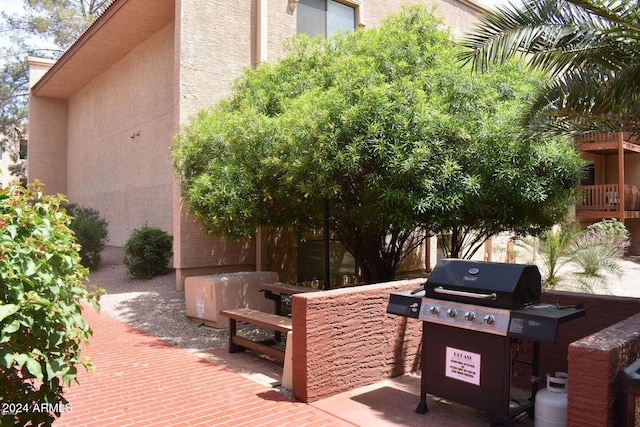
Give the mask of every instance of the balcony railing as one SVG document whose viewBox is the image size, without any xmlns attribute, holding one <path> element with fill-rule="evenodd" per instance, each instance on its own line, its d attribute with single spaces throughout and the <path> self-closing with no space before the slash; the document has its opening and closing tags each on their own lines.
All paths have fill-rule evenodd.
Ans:
<svg viewBox="0 0 640 427">
<path fill-rule="evenodd" d="M 610 141 L 618 141 L 620 133 L 588 133 L 575 137 L 575 141 L 579 143 L 598 143 Z M 622 135 L 623 141 L 625 141 L 636 144 L 640 143 L 640 138 L 630 132 L 623 132 Z"/>
<path fill-rule="evenodd" d="M 577 204 L 577 211 L 619 211 L 619 199 L 618 184 L 605 184 L 603 185 L 598 185 L 580 186 L 579 189 L 582 193 L 582 201 Z M 628 185 L 624 185 L 624 211 L 640 211 L 640 187 Z"/>
</svg>

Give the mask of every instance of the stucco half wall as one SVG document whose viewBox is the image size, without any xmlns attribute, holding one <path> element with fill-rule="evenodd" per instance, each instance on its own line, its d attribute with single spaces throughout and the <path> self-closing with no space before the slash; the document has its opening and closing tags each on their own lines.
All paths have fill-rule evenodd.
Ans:
<svg viewBox="0 0 640 427">
<path fill-rule="evenodd" d="M 390 292 L 417 289 L 425 279 L 411 279 L 379 284 L 352 287 L 320 292 L 297 294 L 292 296 L 292 364 L 293 392 L 295 397 L 305 402 L 310 402 L 335 394 L 419 369 L 422 328 L 420 321 L 386 313 Z"/>
</svg>

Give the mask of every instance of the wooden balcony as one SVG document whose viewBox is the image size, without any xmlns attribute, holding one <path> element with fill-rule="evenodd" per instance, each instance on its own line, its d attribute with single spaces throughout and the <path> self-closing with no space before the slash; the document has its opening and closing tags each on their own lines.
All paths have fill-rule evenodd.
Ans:
<svg viewBox="0 0 640 427">
<path fill-rule="evenodd" d="M 587 152 L 598 154 L 614 154 L 622 151 L 628 153 L 640 153 L 640 140 L 637 136 L 633 135 L 629 132 L 620 132 L 616 133 L 590 133 L 579 136 L 575 138 L 578 151 Z"/>
<path fill-rule="evenodd" d="M 596 185 L 582 186 L 578 187 L 582 195 L 582 201 L 576 205 L 576 216 L 579 221 L 590 220 L 596 220 L 608 218 L 617 218 L 620 220 L 632 218 L 640 218 L 640 186 L 624 185 L 624 191 L 623 198 L 620 197 L 618 184 L 605 184 L 603 185 Z M 620 203 L 620 199 L 624 200 L 624 209 L 621 209 Z"/>
</svg>

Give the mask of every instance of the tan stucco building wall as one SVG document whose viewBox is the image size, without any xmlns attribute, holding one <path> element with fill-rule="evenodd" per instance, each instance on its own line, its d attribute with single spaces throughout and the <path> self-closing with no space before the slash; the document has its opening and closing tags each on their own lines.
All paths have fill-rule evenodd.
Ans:
<svg viewBox="0 0 640 427">
<path fill-rule="evenodd" d="M 296 33 L 296 1 L 288 0 L 116 0 L 52 68 L 32 60 L 32 90 L 29 110 L 29 180 L 41 179 L 49 192 L 66 194 L 71 202 L 97 209 L 109 222 L 109 245 L 122 246 L 133 230 L 146 224 L 161 228 L 173 235 L 177 288 L 182 290 L 184 278 L 191 275 L 260 269 L 262 245 L 258 242 L 232 243 L 204 235 L 185 210 L 173 172 L 170 147 L 180 126 L 199 110 L 213 104 L 230 92 L 232 82 L 244 68 L 275 59 L 284 52 L 283 41 Z M 457 36 L 470 29 L 482 9 L 467 0 L 440 0 L 424 2 L 437 5 L 436 11 Z M 389 13 L 398 10 L 403 0 L 344 0 L 356 7 L 360 26 L 375 27 Z"/>
<path fill-rule="evenodd" d="M 166 207 L 171 206 L 173 177 L 170 151 L 173 130 L 173 25 L 171 24 L 154 35 L 71 97 L 68 103 L 68 137 L 67 194 L 70 200 L 84 206 L 93 206 L 109 221 L 109 244 L 122 246 L 133 230 L 147 224 L 170 232 L 172 227 L 172 212 Z"/>
</svg>

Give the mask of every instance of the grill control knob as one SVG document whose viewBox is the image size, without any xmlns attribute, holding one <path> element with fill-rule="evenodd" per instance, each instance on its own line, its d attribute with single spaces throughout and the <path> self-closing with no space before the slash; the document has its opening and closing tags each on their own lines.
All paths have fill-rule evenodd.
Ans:
<svg viewBox="0 0 640 427">
<path fill-rule="evenodd" d="M 495 323 L 495 316 L 490 314 L 488 314 L 484 316 L 484 324 L 487 325 L 494 325 Z"/>
<path fill-rule="evenodd" d="M 464 316 L 465 320 L 469 322 L 473 322 L 474 321 L 476 316 L 474 312 L 470 311 L 468 312 L 466 312 Z"/>
<path fill-rule="evenodd" d="M 440 308 L 437 306 L 432 306 L 429 308 L 429 312 L 433 317 L 438 316 L 440 312 Z"/>
<path fill-rule="evenodd" d="M 456 317 L 457 313 L 455 309 L 453 308 L 449 308 L 446 313 L 448 318 L 450 318 L 452 319 Z"/>
<path fill-rule="evenodd" d="M 409 306 L 412 312 L 414 313 L 418 311 L 419 305 L 416 301 Z"/>
</svg>

